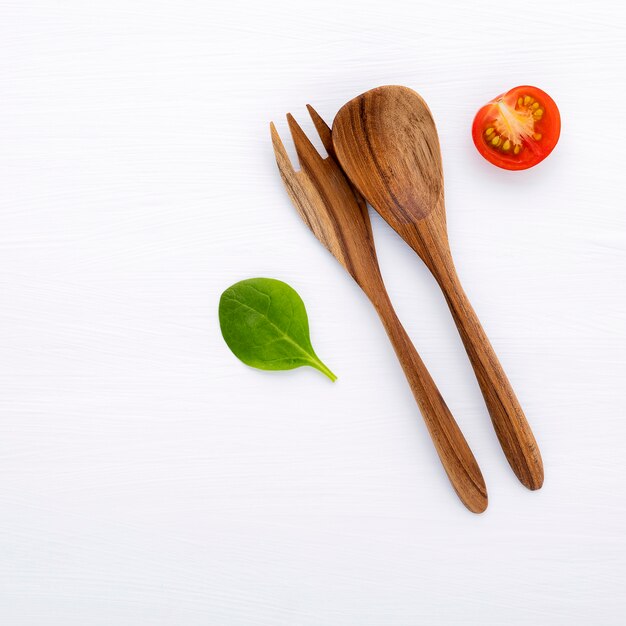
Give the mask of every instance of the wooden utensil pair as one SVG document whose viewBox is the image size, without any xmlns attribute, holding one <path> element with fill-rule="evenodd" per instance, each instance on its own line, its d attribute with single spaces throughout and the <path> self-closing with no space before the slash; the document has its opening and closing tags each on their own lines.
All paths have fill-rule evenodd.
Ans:
<svg viewBox="0 0 626 626">
<path fill-rule="evenodd" d="M 384 285 L 377 260 L 365 198 L 417 253 L 427 265 L 443 291 L 473 367 L 503 450 L 513 470 L 524 485 L 531 489 L 539 489 L 543 481 L 543 467 L 537 444 L 508 380 L 461 286 L 452 261 L 446 230 L 441 158 L 436 128 L 428 107 L 418 94 L 406 87 L 388 86 L 369 91 L 345 104 L 335 118 L 332 131 L 309 105 L 308 109 L 329 156 L 325 160 L 320 156 L 291 115 L 287 116 L 301 167 L 299 173 L 294 170 L 275 128 L 271 123 L 272 140 L 279 170 L 288 192 L 304 221 L 358 283 L 377 310 L 402 366 L 450 482 L 467 508 L 478 514 L 487 508 L 487 490 L 477 462 L 435 384 L 395 314 Z"/>
</svg>

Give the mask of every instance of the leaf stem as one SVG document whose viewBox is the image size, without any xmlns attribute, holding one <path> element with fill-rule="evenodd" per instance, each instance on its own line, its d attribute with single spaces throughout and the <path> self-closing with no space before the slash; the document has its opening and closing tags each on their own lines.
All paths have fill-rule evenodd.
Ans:
<svg viewBox="0 0 626 626">
<path fill-rule="evenodd" d="M 317 359 L 312 362 L 312 366 L 317 369 L 323 373 L 333 382 L 337 381 L 337 377 L 321 360 Z"/>
</svg>

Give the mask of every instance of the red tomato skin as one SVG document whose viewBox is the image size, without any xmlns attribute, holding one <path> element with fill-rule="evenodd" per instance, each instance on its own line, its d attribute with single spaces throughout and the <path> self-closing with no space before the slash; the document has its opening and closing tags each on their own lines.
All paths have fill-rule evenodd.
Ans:
<svg viewBox="0 0 626 626">
<path fill-rule="evenodd" d="M 487 104 L 480 108 L 474 119 L 472 127 L 472 135 L 474 143 L 479 153 L 488 161 L 498 167 L 508 170 L 523 170 L 533 167 L 542 161 L 552 152 L 560 137 L 561 123 L 560 115 L 557 105 L 549 95 L 539 88 L 528 85 L 521 85 L 499 95 Z M 491 120 L 498 116 L 498 103 L 502 102 L 514 107 L 518 97 L 529 95 L 542 105 L 544 112 L 543 118 L 535 122 L 535 132 L 541 133 L 542 137 L 541 142 L 532 140 L 523 143 L 523 152 L 516 156 L 512 153 L 504 153 L 491 148 L 485 140 L 484 133 Z"/>
</svg>

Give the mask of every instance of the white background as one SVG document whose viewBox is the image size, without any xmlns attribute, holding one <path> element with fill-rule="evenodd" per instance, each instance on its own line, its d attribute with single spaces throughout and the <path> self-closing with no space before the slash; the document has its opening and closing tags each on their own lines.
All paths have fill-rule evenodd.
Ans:
<svg viewBox="0 0 626 626">
<path fill-rule="evenodd" d="M 0 9 L 0 619 L 2 626 L 211 626 L 622 625 L 626 623 L 626 422 L 624 414 L 626 362 L 626 156 L 625 111 L 626 11 L 621 1 L 274 2 L 3 0 Z M 396 308 L 480 461 L 491 497 L 488 512 L 477 517 L 464 510 L 448 483 L 382 327 L 359 289 L 301 223 L 282 188 L 269 142 L 268 122 L 274 119 L 287 142 L 284 113 L 291 110 L 310 132 L 304 105 L 310 101 L 329 122 L 343 102 L 370 88 L 389 83 L 409 85 L 427 99 L 438 125 L 444 158 L 450 238 L 459 273 L 534 428 L 546 466 L 546 486 L 535 494 L 520 486 L 503 457 L 462 345 L 441 294 L 420 261 L 376 215 L 373 220 L 381 266 Z M 298 289 L 308 308 L 314 347 L 340 378 L 334 385 L 312 368 L 274 374 L 250 369 L 235 359 L 222 341 L 217 321 L 218 297 L 232 282 L 251 276 L 279 277 Z M 476 153 L 469 134 L 474 113 L 486 100 L 515 85 L 531 83 L 549 91 L 560 107 L 564 131 L 556 151 L 535 170 L 509 173 L 490 166 Z"/>
</svg>

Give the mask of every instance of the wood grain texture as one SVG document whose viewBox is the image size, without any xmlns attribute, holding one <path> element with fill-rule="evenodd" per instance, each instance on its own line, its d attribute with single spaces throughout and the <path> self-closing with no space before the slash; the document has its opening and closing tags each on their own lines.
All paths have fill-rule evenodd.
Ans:
<svg viewBox="0 0 626 626">
<path fill-rule="evenodd" d="M 498 438 L 511 467 L 521 482 L 531 490 L 540 489 L 544 476 L 542 459 L 534 436 L 506 375 L 459 281 L 450 252 L 446 227 L 441 156 L 437 132 L 431 113 L 423 99 L 411 89 L 398 86 L 384 86 L 364 93 L 343 106 L 334 120 L 332 134 L 334 147 L 339 161 L 355 186 L 381 215 L 419 255 L 437 280 L 445 296 L 475 372 Z"/>
<path fill-rule="evenodd" d="M 335 160 L 330 129 L 309 104 L 308 109 L 329 156 L 323 160 L 292 115 L 287 116 L 302 171 L 295 172 L 273 122 L 271 126 L 271 137 L 280 174 L 290 197 L 304 221 L 320 241 L 339 261 L 363 290 L 376 309 L 390 339 L 424 419 L 442 464 L 455 491 L 466 507 L 474 513 L 482 513 L 487 507 L 488 500 L 486 486 L 477 462 L 463 435 L 424 364 L 401 324 L 393 308 L 384 285 L 377 260 L 371 225 L 366 204 L 349 182 Z"/>
</svg>

